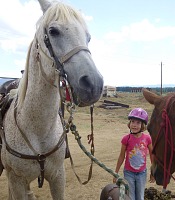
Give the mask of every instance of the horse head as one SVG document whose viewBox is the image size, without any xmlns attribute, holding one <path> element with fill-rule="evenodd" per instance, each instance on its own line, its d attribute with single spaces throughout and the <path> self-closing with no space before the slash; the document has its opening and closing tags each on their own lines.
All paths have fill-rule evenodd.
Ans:
<svg viewBox="0 0 175 200">
<path fill-rule="evenodd" d="M 71 7 L 58 2 L 51 3 L 46 0 L 39 0 L 40 5 L 43 12 L 43 15 L 38 24 L 38 29 L 36 33 L 37 40 L 42 50 L 47 57 L 51 57 L 55 61 L 57 70 L 66 78 L 70 86 L 74 102 L 75 103 L 80 106 L 85 106 L 90 105 L 98 101 L 101 95 L 103 87 L 103 79 L 101 75 L 97 69 L 91 55 L 88 45 L 91 37 L 89 33 L 85 22 L 80 12 L 77 11 Z M 49 74 L 47 66 L 45 66 L 44 71 Z M 45 41 L 47 44 L 44 43 L 44 38 L 45 40 L 47 36 L 47 41 Z"/>
<path fill-rule="evenodd" d="M 175 157 L 174 153 L 175 149 L 174 144 L 175 136 L 173 136 L 173 133 L 175 133 L 175 129 L 170 125 L 172 124 L 173 125 L 175 118 L 174 111 L 173 111 L 175 108 L 175 104 L 173 99 L 175 98 L 175 94 L 172 94 L 164 96 L 160 96 L 145 89 L 143 89 L 143 94 L 145 98 L 149 103 L 154 105 L 154 108 L 151 117 L 150 121 L 147 128 L 151 136 L 153 144 L 153 162 L 151 168 L 152 175 L 153 175 L 156 181 L 156 184 L 164 186 L 166 188 L 167 185 L 170 181 L 171 175 L 175 170 L 175 163 L 174 165 Z"/>
</svg>

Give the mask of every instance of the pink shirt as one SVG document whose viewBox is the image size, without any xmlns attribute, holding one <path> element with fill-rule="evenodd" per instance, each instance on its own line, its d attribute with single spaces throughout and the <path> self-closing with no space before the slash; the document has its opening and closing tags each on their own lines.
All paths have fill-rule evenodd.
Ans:
<svg viewBox="0 0 175 200">
<path fill-rule="evenodd" d="M 124 168 L 127 170 L 134 172 L 140 172 L 146 169 L 146 159 L 148 148 L 148 144 L 149 146 L 152 142 L 151 138 L 149 134 L 142 133 L 142 135 L 138 138 L 136 138 L 133 134 L 129 134 L 124 136 L 121 141 L 122 144 L 126 146 L 126 153 L 125 164 Z"/>
</svg>

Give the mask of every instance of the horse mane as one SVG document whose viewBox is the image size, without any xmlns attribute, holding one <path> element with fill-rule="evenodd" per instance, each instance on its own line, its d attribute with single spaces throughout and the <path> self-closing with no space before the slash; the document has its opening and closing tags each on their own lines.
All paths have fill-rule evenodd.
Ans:
<svg viewBox="0 0 175 200">
<path fill-rule="evenodd" d="M 52 4 L 44 14 L 39 20 L 37 23 L 37 26 L 43 25 L 44 26 L 48 25 L 50 21 L 59 21 L 59 23 L 66 24 L 64 23 L 76 22 L 78 21 L 84 28 L 87 32 L 87 26 L 81 12 L 70 6 L 62 3 L 63 2 L 53 1 Z"/>
<path fill-rule="evenodd" d="M 30 51 L 31 53 L 32 41 L 29 47 L 29 50 L 28 50 L 26 62 L 25 66 L 25 70 L 23 75 L 19 83 L 18 90 L 18 96 L 17 107 L 19 107 L 19 109 L 22 105 L 25 98 L 26 93 L 28 84 L 28 73 L 29 61 Z"/>
</svg>

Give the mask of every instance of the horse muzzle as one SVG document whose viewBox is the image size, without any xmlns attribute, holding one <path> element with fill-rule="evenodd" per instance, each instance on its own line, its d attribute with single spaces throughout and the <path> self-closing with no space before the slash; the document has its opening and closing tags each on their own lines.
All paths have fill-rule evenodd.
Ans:
<svg viewBox="0 0 175 200">
<path fill-rule="evenodd" d="M 71 88 L 72 95 L 74 103 L 80 107 L 89 106 L 95 103 L 100 99 L 103 89 L 103 83 L 102 79 L 99 79 L 93 86 L 92 83 L 88 80 L 87 76 L 85 79 L 85 77 L 79 82 L 79 86 L 77 87 Z"/>
<path fill-rule="evenodd" d="M 164 172 L 162 168 L 156 164 L 154 163 L 151 167 L 151 173 L 154 177 L 156 181 L 156 184 L 159 185 L 163 186 L 164 182 Z M 169 185 L 170 179 L 171 177 L 169 175 L 167 182 Z"/>
</svg>

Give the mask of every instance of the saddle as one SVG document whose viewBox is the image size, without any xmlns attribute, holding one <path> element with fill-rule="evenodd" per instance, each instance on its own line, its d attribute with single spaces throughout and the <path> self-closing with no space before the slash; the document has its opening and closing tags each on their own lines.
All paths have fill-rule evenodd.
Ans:
<svg viewBox="0 0 175 200">
<path fill-rule="evenodd" d="M 5 114 L 10 106 L 11 103 L 13 99 L 17 92 L 17 90 L 19 83 L 19 79 L 15 80 L 13 80 L 5 82 L 0 88 L 0 125 L 2 126 L 3 119 Z"/>
<path fill-rule="evenodd" d="M 3 124 L 3 120 L 5 115 L 11 104 L 13 99 L 16 94 L 17 89 L 19 84 L 19 80 L 21 79 L 16 79 L 18 80 L 11 80 L 4 83 L 0 88 L 0 126 L 1 130 L 0 131 L 2 131 Z M 2 164 L 1 158 L 1 154 L 2 142 L 1 135 L 0 138 L 0 177 L 2 173 L 4 168 Z"/>
<path fill-rule="evenodd" d="M 0 99 L 0 126 L 1 130 L 0 131 L 2 131 L 3 123 L 3 119 L 5 115 L 5 114 L 10 106 L 13 99 L 14 98 L 10 98 L 10 93 L 9 93 L 5 96 L 1 96 Z M 2 173 L 4 168 L 1 160 L 1 156 L 2 140 L 0 135 L 0 177 Z"/>
</svg>

